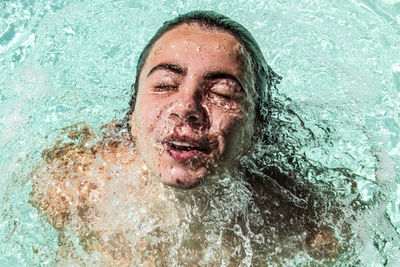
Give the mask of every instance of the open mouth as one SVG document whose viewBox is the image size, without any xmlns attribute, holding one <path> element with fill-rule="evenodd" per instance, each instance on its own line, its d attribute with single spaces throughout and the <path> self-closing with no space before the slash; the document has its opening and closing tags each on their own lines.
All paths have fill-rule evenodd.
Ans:
<svg viewBox="0 0 400 267">
<path fill-rule="evenodd" d="M 170 140 L 165 142 L 166 148 L 167 146 L 167 151 L 172 158 L 179 161 L 185 161 L 193 158 L 201 152 L 206 153 L 206 149 L 205 149 L 198 145 L 194 143 L 189 141 L 177 140 Z"/>
</svg>

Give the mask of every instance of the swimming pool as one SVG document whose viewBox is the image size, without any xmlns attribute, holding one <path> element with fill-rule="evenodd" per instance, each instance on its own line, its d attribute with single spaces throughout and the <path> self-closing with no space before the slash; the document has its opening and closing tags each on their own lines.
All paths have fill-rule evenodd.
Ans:
<svg viewBox="0 0 400 267">
<path fill-rule="evenodd" d="M 31 188 L 30 175 L 40 158 L 41 151 L 54 142 L 61 129 L 77 122 L 83 121 L 95 128 L 115 118 L 120 119 L 125 115 L 138 54 L 147 41 L 162 22 L 180 13 L 195 9 L 212 9 L 227 15 L 245 25 L 255 36 L 272 68 L 284 78 L 278 89 L 288 97 L 284 104 L 300 117 L 304 125 L 315 136 L 311 142 L 307 133 L 295 127 L 288 133 L 295 151 L 296 163 L 288 162 L 284 155 L 277 153 L 275 158 L 292 168 L 297 168 L 310 182 L 329 184 L 337 188 L 339 197 L 359 195 L 359 199 L 372 207 L 360 215 L 360 223 L 353 226 L 360 236 L 356 253 L 337 260 L 336 265 L 341 266 L 348 264 L 384 266 L 395 266 L 400 255 L 398 239 L 400 232 L 400 145 L 399 141 L 400 123 L 400 1 L 298 1 L 142 1 L 4 1 L 0 3 L 0 106 L 0 164 L 2 176 L 1 199 L 2 205 L 0 263 L 15 266 L 54 265 L 54 251 L 58 246 L 58 234 L 28 201 Z"/>
</svg>

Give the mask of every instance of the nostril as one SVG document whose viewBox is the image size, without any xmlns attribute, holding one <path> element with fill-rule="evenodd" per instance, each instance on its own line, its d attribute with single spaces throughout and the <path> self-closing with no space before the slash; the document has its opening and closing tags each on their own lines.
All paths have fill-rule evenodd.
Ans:
<svg viewBox="0 0 400 267">
<path fill-rule="evenodd" d="M 175 117 L 180 118 L 180 117 L 177 113 L 171 112 L 170 115 L 171 117 Z"/>
<path fill-rule="evenodd" d="M 168 116 L 172 119 L 178 119 L 182 122 L 184 122 L 194 124 L 199 124 L 203 122 L 204 118 L 204 109 L 200 105 L 199 103 L 185 102 L 187 104 L 180 103 L 176 103 L 176 104 L 171 106 L 171 107 L 168 111 L 169 115 Z"/>
<path fill-rule="evenodd" d="M 190 123 L 195 123 L 199 121 L 199 116 L 195 114 L 190 114 L 192 115 L 187 116 L 185 120 Z"/>
</svg>

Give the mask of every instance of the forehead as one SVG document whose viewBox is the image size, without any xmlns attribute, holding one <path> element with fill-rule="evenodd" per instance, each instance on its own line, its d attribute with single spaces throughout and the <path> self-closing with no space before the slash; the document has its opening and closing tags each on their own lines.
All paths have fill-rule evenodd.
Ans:
<svg viewBox="0 0 400 267">
<path fill-rule="evenodd" d="M 197 45 L 201 46 L 210 45 L 210 46 L 215 45 L 215 48 L 223 49 L 233 53 L 239 54 L 243 54 L 243 50 L 242 47 L 236 38 L 231 34 L 222 30 L 206 28 L 206 27 L 195 24 L 182 24 L 168 31 L 161 36 L 154 46 L 154 50 L 161 48 L 164 44 L 168 44 L 183 40 L 186 46 Z"/>
<path fill-rule="evenodd" d="M 230 33 L 219 30 L 202 27 L 196 24 L 182 24 L 164 33 L 153 45 L 145 62 L 144 67 L 152 63 L 171 60 L 176 61 L 181 61 L 193 59 L 200 63 L 206 64 L 217 67 L 226 67 L 234 65 L 238 70 L 243 71 L 245 70 L 246 55 L 245 50 L 238 40 Z"/>
</svg>

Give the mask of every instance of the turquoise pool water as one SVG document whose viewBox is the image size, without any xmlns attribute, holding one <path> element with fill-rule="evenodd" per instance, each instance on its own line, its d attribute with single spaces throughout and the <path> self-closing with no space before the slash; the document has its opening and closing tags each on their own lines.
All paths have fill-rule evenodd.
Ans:
<svg viewBox="0 0 400 267">
<path fill-rule="evenodd" d="M 355 211 L 359 222 L 353 224 L 353 230 L 359 234 L 355 254 L 337 259 L 336 266 L 398 266 L 400 255 L 400 64 L 400 0 L 366 1 L 239 1 L 190 1 L 134 1 L 66 1 L 0 1 L 0 166 L 1 174 L 0 265 L 16 266 L 54 265 L 58 246 L 57 233 L 29 202 L 31 187 L 30 175 L 40 158 L 40 152 L 54 142 L 62 128 L 83 121 L 95 128 L 113 119 L 119 119 L 125 116 L 138 55 L 145 44 L 162 22 L 178 14 L 197 9 L 210 9 L 223 13 L 245 25 L 255 36 L 272 68 L 284 78 L 278 90 L 288 98 L 285 104 L 300 117 L 315 138 L 309 143 L 302 130 L 288 132 L 297 162 L 291 168 L 299 168 L 305 179 L 317 184 L 331 184 L 340 197 L 348 195 L 349 199 L 355 195 L 370 208 L 363 212 Z"/>
</svg>

